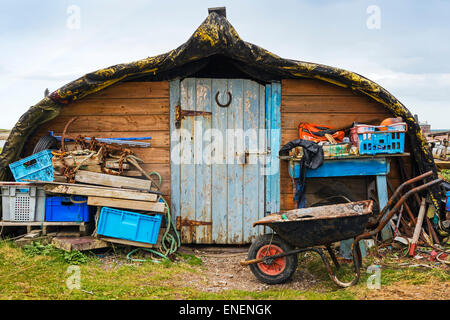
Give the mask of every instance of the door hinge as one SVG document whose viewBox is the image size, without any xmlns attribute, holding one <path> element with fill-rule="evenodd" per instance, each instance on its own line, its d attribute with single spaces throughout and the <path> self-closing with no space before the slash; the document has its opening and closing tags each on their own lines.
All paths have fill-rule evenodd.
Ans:
<svg viewBox="0 0 450 320">
<path fill-rule="evenodd" d="M 208 225 L 212 225 L 212 222 L 210 221 L 200 221 L 185 219 L 183 219 L 179 216 L 177 216 L 176 221 L 176 228 L 177 230 L 181 230 L 181 227 L 186 226 L 193 226 Z"/>
<path fill-rule="evenodd" d="M 212 112 L 206 111 L 182 110 L 180 105 L 177 105 L 176 108 L 175 126 L 178 130 L 181 126 L 181 120 L 188 116 L 203 116 L 212 115 Z"/>
</svg>

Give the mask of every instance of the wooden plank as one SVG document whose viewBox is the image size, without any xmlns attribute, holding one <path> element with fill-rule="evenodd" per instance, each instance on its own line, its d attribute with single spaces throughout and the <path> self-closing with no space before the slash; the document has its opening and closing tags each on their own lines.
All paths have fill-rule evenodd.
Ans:
<svg viewBox="0 0 450 320">
<path fill-rule="evenodd" d="M 320 167 L 314 170 L 308 168 L 306 172 L 306 177 L 331 177 L 354 176 L 364 176 L 386 174 L 389 172 L 389 167 L 385 159 L 381 158 L 382 159 L 377 158 L 375 159 L 353 160 L 325 161 Z M 299 173 L 300 168 L 299 164 L 294 166 L 296 173 Z"/>
<path fill-rule="evenodd" d="M 151 181 L 147 180 L 118 176 L 90 172 L 88 171 L 78 171 L 75 176 L 75 181 L 88 184 L 107 186 L 119 188 L 129 188 L 136 189 L 151 190 Z"/>
<path fill-rule="evenodd" d="M 210 160 L 212 159 L 204 159 L 204 151 L 211 142 L 211 137 L 208 142 L 204 140 L 205 133 L 211 129 L 211 116 L 197 116 L 196 123 L 202 126 L 196 126 L 194 133 L 195 134 L 194 141 L 201 142 L 196 144 L 194 151 L 195 173 L 195 187 L 196 191 L 195 198 L 195 216 L 196 221 L 211 222 L 211 169 Z M 211 101 L 212 97 L 211 90 L 211 79 L 196 79 L 196 101 L 195 110 L 211 112 Z M 212 225 L 198 225 L 195 231 L 195 243 L 204 243 L 208 244 L 212 242 Z"/>
<path fill-rule="evenodd" d="M 45 185 L 43 189 L 47 192 L 62 194 L 68 194 L 88 196 L 96 196 L 108 198 L 113 198 L 134 200 L 147 201 L 156 201 L 158 196 L 154 194 L 142 192 L 129 191 L 125 190 L 104 189 L 79 186 L 55 185 Z"/>
<path fill-rule="evenodd" d="M 170 180 L 170 176 L 171 172 L 169 163 L 144 163 L 139 165 L 144 169 L 142 170 L 144 170 L 149 173 L 152 172 L 158 172 L 161 176 L 163 180 L 163 184 L 165 182 L 169 182 Z M 135 170 L 133 166 L 131 165 L 132 170 Z"/>
<path fill-rule="evenodd" d="M 132 210 L 137 210 L 148 211 L 153 212 L 164 213 L 165 209 L 165 204 L 161 202 L 154 202 L 131 200 L 116 199 L 110 198 L 88 196 L 88 205 L 97 206 L 105 206 L 115 208 L 127 209 Z"/>
<path fill-rule="evenodd" d="M 170 189 L 171 209 L 172 223 L 176 223 L 176 218 L 180 216 L 180 194 L 181 190 L 180 183 L 180 165 L 178 160 L 180 156 L 180 151 L 179 147 L 180 141 L 180 131 L 175 127 L 176 107 L 180 102 L 180 80 L 174 80 L 170 82 L 170 130 L 171 134 L 170 139 L 171 152 L 170 156 L 172 161 L 170 161 Z"/>
<path fill-rule="evenodd" d="M 62 108 L 60 115 L 63 116 L 87 116 L 110 115 L 142 115 L 163 114 L 167 114 L 169 111 L 169 97 L 164 98 L 146 99 L 131 99 L 127 98 L 117 99 L 82 99 Z"/>
<path fill-rule="evenodd" d="M 52 239 L 52 245 L 58 248 L 69 252 L 76 251 L 84 251 L 98 249 L 102 248 L 106 248 L 110 246 L 110 244 L 106 242 L 99 239 L 94 238 L 90 236 L 85 236 L 83 237 L 56 237 Z"/>
<path fill-rule="evenodd" d="M 312 79 L 282 79 L 282 96 L 293 95 L 339 95 L 350 96 L 355 95 L 351 89 L 338 86 L 334 84 L 328 83 L 324 81 Z"/>
<path fill-rule="evenodd" d="M 142 159 L 144 163 L 155 164 L 169 164 L 170 160 L 170 149 L 168 148 L 158 148 L 153 147 L 149 148 L 134 148 L 132 149 L 137 156 Z"/>
<path fill-rule="evenodd" d="M 266 177 L 265 178 L 265 209 L 264 216 L 267 213 L 274 213 L 280 210 L 274 211 L 273 208 L 275 205 L 273 201 L 272 183 L 272 179 L 273 175 L 270 172 L 276 162 L 278 154 L 276 154 L 275 148 L 276 140 L 273 145 L 274 150 L 272 150 L 272 137 L 275 133 L 276 125 L 276 116 L 274 115 L 274 111 L 272 93 L 272 84 L 267 84 L 265 90 L 266 97 L 265 101 L 266 105 L 266 147 L 265 145 L 266 150 L 271 150 L 270 154 L 266 158 L 268 162 L 266 163 L 264 168 Z M 278 205 L 279 207 L 279 194 L 277 198 Z M 280 146 L 278 146 L 279 151 Z"/>
<path fill-rule="evenodd" d="M 2 221 L 0 221 L 0 226 L 84 226 L 86 222 L 54 222 L 40 221 L 22 222 Z"/>
<path fill-rule="evenodd" d="M 195 180 L 196 171 L 194 155 L 195 137 L 194 130 L 195 122 L 195 117 L 187 117 L 181 121 L 181 142 L 180 153 L 181 151 L 180 176 L 181 189 L 180 198 L 180 210 L 182 219 L 195 220 L 196 203 L 196 199 L 195 195 L 197 191 L 196 189 Z M 181 82 L 181 108 L 184 110 L 195 110 L 196 98 L 196 83 L 194 78 L 187 78 Z M 181 228 L 181 238 L 183 243 L 193 243 L 195 236 L 195 228 L 186 226 Z"/>
<path fill-rule="evenodd" d="M 252 241 L 256 236 L 258 229 L 252 227 L 252 223 L 258 220 L 259 216 L 260 202 L 260 193 L 265 192 L 260 189 L 260 182 L 263 178 L 260 174 L 259 155 L 250 153 L 248 157 L 248 164 L 244 165 L 243 182 L 243 206 L 241 215 L 243 219 L 242 226 L 242 243 L 247 243 Z M 261 86 L 256 82 L 249 80 L 244 80 L 244 119 L 243 128 L 245 133 L 249 130 L 256 135 L 245 138 L 245 149 L 251 152 L 265 152 L 259 149 L 259 128 L 261 128 L 259 123 L 261 110 L 266 105 L 261 105 L 260 96 L 260 92 Z M 263 123 L 262 128 L 265 128 Z"/>
<path fill-rule="evenodd" d="M 226 84 L 219 89 L 222 100 L 218 100 L 223 103 L 226 98 L 226 92 L 229 91 L 233 98 L 231 104 L 227 109 L 227 133 L 233 133 L 227 137 L 227 147 L 226 151 L 227 157 L 227 215 L 227 243 L 242 243 L 243 239 L 243 216 L 244 194 L 243 186 L 245 157 L 244 154 L 245 149 L 244 130 L 244 117 L 250 112 L 250 108 L 244 96 L 245 80 L 228 80 L 228 89 Z M 258 193 L 254 193 L 254 198 L 257 194 Z"/>
<path fill-rule="evenodd" d="M 211 167 L 212 183 L 212 218 L 213 224 L 212 229 L 213 237 L 213 241 L 218 244 L 227 244 L 227 232 L 228 228 L 227 211 L 228 196 L 226 147 L 227 143 L 226 131 L 227 127 L 227 108 L 223 108 L 218 106 L 215 99 L 212 104 L 212 128 L 216 129 L 220 133 L 220 137 L 215 137 L 213 138 L 216 144 L 216 149 L 213 153 L 213 162 Z M 227 81 L 222 79 L 212 79 L 212 93 L 214 96 L 216 92 L 227 87 Z"/>
<path fill-rule="evenodd" d="M 96 115 L 81 117 L 72 123 L 68 128 L 67 133 L 89 131 L 98 132 L 97 136 L 101 136 L 103 132 L 122 132 L 124 128 L 129 128 L 136 132 L 146 132 L 150 129 L 155 130 L 169 130 L 169 114 L 158 114 L 156 115 Z M 47 130 L 58 131 L 62 131 L 67 123 L 73 116 L 58 116 L 49 123 L 52 123 L 46 126 Z"/>
<path fill-rule="evenodd" d="M 114 243 L 128 246 L 132 246 L 146 248 L 152 248 L 156 246 L 153 244 L 128 240 L 103 236 L 99 236 L 99 240 L 100 239 L 106 242 Z"/>
<path fill-rule="evenodd" d="M 169 81 L 159 81 L 157 82 L 122 82 L 111 86 L 105 89 L 98 92 L 92 94 L 88 96 L 90 99 L 103 98 L 126 98 L 130 99 L 141 98 L 163 98 L 169 96 Z"/>
<path fill-rule="evenodd" d="M 281 128 L 280 130 L 281 120 L 280 106 L 281 98 L 281 85 L 278 83 L 273 83 L 267 87 L 266 109 L 267 127 L 267 143 L 269 144 L 271 152 L 270 155 L 270 163 L 267 167 L 266 178 L 266 208 L 265 210 L 271 213 L 279 212 L 280 208 L 280 161 L 278 157 L 278 151 L 281 146 Z"/>
<path fill-rule="evenodd" d="M 364 96 L 302 96 L 295 95 L 291 96 L 283 96 L 281 106 L 282 112 L 291 113 L 367 113 L 376 114 L 381 112 L 385 114 L 386 110 L 380 103 L 375 102 Z"/>
<path fill-rule="evenodd" d="M 266 128 L 266 97 L 265 86 L 259 84 L 259 113 L 258 136 L 258 147 L 259 151 L 265 152 L 267 151 Z M 257 171 L 258 183 L 258 199 L 257 218 L 258 220 L 262 219 L 265 215 L 265 199 L 266 195 L 265 190 L 266 182 L 264 169 L 266 169 L 264 165 L 268 155 L 264 154 L 257 157 L 257 163 L 258 167 Z M 253 241 L 258 235 L 264 234 L 264 227 L 258 227 L 256 228 L 251 228 L 249 240 Z M 279 195 L 277 198 L 277 202 L 279 202 Z M 279 179 L 277 182 L 279 186 Z"/>
<path fill-rule="evenodd" d="M 328 126 L 335 128 L 350 127 L 355 122 L 363 123 L 371 121 L 376 121 L 376 123 L 380 122 L 391 115 L 386 112 L 385 113 L 373 114 L 350 113 L 342 114 L 338 113 L 334 114 L 316 113 L 282 113 L 281 125 L 284 130 L 289 129 L 297 129 L 300 122 L 313 123 Z"/>
<path fill-rule="evenodd" d="M 386 175 L 377 175 L 376 180 L 377 189 L 378 197 L 378 202 L 380 209 L 380 210 L 386 206 L 388 202 L 388 189 L 387 184 Z M 381 230 L 382 239 L 385 240 L 392 238 L 393 234 L 389 223 L 387 223 L 385 227 Z M 387 216 L 389 212 L 388 210 L 385 214 L 385 216 Z"/>
</svg>

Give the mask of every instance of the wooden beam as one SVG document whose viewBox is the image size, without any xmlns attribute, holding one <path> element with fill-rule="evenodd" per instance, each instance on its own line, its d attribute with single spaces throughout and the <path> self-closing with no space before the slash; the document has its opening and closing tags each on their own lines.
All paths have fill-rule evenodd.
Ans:
<svg viewBox="0 0 450 320">
<path fill-rule="evenodd" d="M 109 247 L 110 245 L 108 242 L 88 236 L 82 237 L 56 237 L 52 239 L 52 245 L 58 248 L 69 252 L 74 251 L 83 251 Z"/>
<path fill-rule="evenodd" d="M 78 186 L 56 185 L 49 185 L 44 185 L 44 191 L 59 194 L 69 194 L 87 196 L 94 196 L 106 198 L 113 198 L 133 200 L 146 201 L 153 201 L 153 202 L 157 200 L 157 195 L 150 193 L 140 192 L 125 190 L 110 189 L 90 187 Z"/>
<path fill-rule="evenodd" d="M 37 221 L 28 221 L 30 222 L 23 221 L 19 222 L 9 221 L 0 221 L 0 226 L 37 226 L 41 227 L 42 226 L 83 226 L 87 223 L 85 222 L 57 222 Z"/>
<path fill-rule="evenodd" d="M 107 186 L 119 188 L 126 188 L 147 190 L 151 190 L 151 181 L 147 180 L 119 176 L 97 173 L 86 171 L 78 171 L 75 176 L 75 181 L 88 184 Z"/>
<path fill-rule="evenodd" d="M 97 197 L 89 196 L 87 204 L 93 206 L 104 206 L 108 207 L 125 209 L 136 210 L 148 211 L 153 212 L 164 213 L 165 209 L 165 204 L 161 202 L 152 202 L 131 200 L 115 199 L 111 198 Z"/>
<path fill-rule="evenodd" d="M 125 245 L 132 246 L 148 248 L 153 248 L 155 245 L 147 243 L 142 242 L 138 242 L 129 240 L 114 238 L 107 237 L 101 236 L 100 239 L 104 241 L 109 242 Z"/>
</svg>

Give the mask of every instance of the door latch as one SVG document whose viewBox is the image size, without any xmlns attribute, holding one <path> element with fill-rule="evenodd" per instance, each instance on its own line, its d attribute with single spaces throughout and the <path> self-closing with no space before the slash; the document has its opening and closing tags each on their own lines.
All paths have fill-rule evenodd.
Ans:
<svg viewBox="0 0 450 320">
<path fill-rule="evenodd" d="M 271 153 L 270 147 L 269 149 L 268 147 L 266 151 L 250 151 L 246 150 L 243 155 L 244 155 L 244 164 L 250 163 L 249 162 L 249 156 L 252 155 L 261 156 L 270 155 Z"/>
</svg>

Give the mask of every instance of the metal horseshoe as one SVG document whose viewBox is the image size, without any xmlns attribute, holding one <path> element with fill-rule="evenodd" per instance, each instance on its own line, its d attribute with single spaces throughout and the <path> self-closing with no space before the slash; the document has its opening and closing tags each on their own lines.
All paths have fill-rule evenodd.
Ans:
<svg viewBox="0 0 450 320">
<path fill-rule="evenodd" d="M 227 107 L 231 104 L 232 100 L 232 96 L 230 92 L 228 91 L 227 93 L 229 98 L 227 103 L 226 104 L 222 104 L 218 101 L 218 97 L 220 92 L 218 91 L 215 96 L 215 100 L 218 106 L 219 105 L 221 107 Z"/>
</svg>

